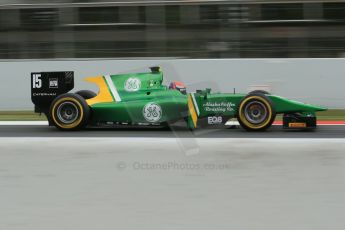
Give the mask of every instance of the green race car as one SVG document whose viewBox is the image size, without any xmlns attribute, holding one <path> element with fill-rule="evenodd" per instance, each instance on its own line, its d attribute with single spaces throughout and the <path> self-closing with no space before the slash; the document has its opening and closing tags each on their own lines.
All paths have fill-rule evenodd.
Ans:
<svg viewBox="0 0 345 230">
<path fill-rule="evenodd" d="M 212 93 L 211 89 L 199 90 L 193 93 L 187 93 L 184 85 L 179 82 L 172 82 L 169 87 L 163 84 L 163 74 L 158 67 L 151 67 L 151 72 L 99 76 L 86 78 L 86 81 L 97 84 L 99 88 L 98 94 L 88 90 L 84 90 L 73 93 L 69 93 L 74 87 L 74 72 L 36 72 L 31 74 L 31 83 L 32 101 L 35 105 L 35 112 L 44 113 L 47 117 L 50 125 L 53 125 L 62 130 L 78 130 L 86 127 L 145 126 L 151 127 L 158 126 L 166 126 L 181 120 L 186 122 L 187 127 L 191 129 L 209 127 L 219 128 L 226 127 L 226 123 L 232 118 L 236 118 L 241 126 L 248 131 L 258 131 L 265 130 L 271 126 L 277 114 L 283 114 L 283 128 L 316 128 L 316 117 L 315 112 L 327 110 L 326 108 L 294 101 L 259 90 L 247 94 L 229 93 Z"/>
</svg>

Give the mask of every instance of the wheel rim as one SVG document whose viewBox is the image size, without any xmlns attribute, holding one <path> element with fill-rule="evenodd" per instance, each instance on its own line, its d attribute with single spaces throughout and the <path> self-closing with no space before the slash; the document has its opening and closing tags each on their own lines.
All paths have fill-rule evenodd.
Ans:
<svg viewBox="0 0 345 230">
<path fill-rule="evenodd" d="M 252 101 L 247 104 L 244 109 L 244 114 L 247 121 L 255 125 L 260 124 L 265 121 L 268 115 L 268 111 L 266 107 L 262 102 L 256 101 Z"/>
<path fill-rule="evenodd" d="M 79 113 L 78 107 L 75 104 L 71 102 L 63 102 L 58 106 L 57 113 L 58 118 L 62 123 L 67 124 L 71 124 L 75 122 L 78 119 Z"/>
</svg>

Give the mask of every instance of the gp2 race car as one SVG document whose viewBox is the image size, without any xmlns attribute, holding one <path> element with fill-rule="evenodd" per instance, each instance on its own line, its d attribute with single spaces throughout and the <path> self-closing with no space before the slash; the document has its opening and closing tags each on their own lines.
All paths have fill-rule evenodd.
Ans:
<svg viewBox="0 0 345 230">
<path fill-rule="evenodd" d="M 267 92 L 258 90 L 246 94 L 230 93 L 211 93 L 211 89 L 200 90 L 187 94 L 185 85 L 180 82 L 172 82 L 169 87 L 163 85 L 163 74 L 158 67 L 151 67 L 151 71 L 146 73 L 108 75 L 86 78 L 86 81 L 97 84 L 99 88 L 98 94 L 88 90 L 84 90 L 73 93 L 69 93 L 74 87 L 74 72 L 39 72 L 31 73 L 31 83 L 32 101 L 35 106 L 35 112 L 45 114 L 51 126 L 55 126 L 62 130 L 79 130 L 88 126 L 93 127 L 144 126 L 152 127 L 169 125 L 177 121 L 182 120 L 186 122 L 188 128 L 193 129 L 207 127 L 224 128 L 229 119 L 236 118 L 241 126 L 248 131 L 260 131 L 265 130 L 271 126 L 277 114 L 283 114 L 283 128 L 316 128 L 316 117 L 315 112 L 327 110 L 326 108 L 298 102 L 275 95 L 271 95 Z"/>
</svg>

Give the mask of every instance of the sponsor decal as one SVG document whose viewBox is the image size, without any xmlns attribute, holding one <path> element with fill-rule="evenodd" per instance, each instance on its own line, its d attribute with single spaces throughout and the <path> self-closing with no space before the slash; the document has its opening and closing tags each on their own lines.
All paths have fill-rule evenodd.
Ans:
<svg viewBox="0 0 345 230">
<path fill-rule="evenodd" d="M 33 93 L 32 97 L 33 96 L 35 97 L 38 96 L 55 96 L 58 94 L 56 93 Z"/>
<path fill-rule="evenodd" d="M 212 117 L 208 117 L 207 120 L 209 125 L 223 124 L 222 123 L 222 117 L 220 116 L 210 116 Z"/>
<path fill-rule="evenodd" d="M 134 92 L 139 90 L 141 86 L 141 83 L 140 79 L 136 78 L 128 78 L 125 83 L 124 88 L 127 92 Z"/>
<path fill-rule="evenodd" d="M 203 104 L 203 107 L 206 112 L 220 112 L 224 113 L 225 112 L 229 112 L 234 111 L 234 107 L 237 106 L 231 102 L 207 102 Z"/>
<path fill-rule="evenodd" d="M 56 78 L 50 78 L 49 81 L 49 88 L 56 88 L 54 89 L 58 88 L 58 79 Z"/>
<path fill-rule="evenodd" d="M 289 123 L 289 127 L 292 128 L 306 128 L 307 127 L 306 123 L 302 122 L 292 122 L 294 123 Z"/>
<path fill-rule="evenodd" d="M 149 102 L 151 103 L 146 104 L 143 109 L 143 115 L 144 117 L 147 121 L 152 123 L 157 122 L 159 121 L 162 115 L 162 111 L 161 107 L 157 104 L 153 102 Z"/>
</svg>

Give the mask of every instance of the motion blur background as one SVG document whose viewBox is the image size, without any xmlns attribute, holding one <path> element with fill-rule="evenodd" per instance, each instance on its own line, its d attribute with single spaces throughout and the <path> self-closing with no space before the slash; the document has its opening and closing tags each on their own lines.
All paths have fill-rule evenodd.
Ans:
<svg viewBox="0 0 345 230">
<path fill-rule="evenodd" d="M 0 0 L 0 59 L 92 58 L 130 58 L 165 57 L 188 58 L 286 58 L 345 57 L 345 1 L 319 1 L 307 0 L 301 1 L 263 0 L 215 0 L 211 1 L 203 0 L 134 0 L 119 1 L 113 0 L 108 2 L 100 0 L 47 0 L 43 1 L 31 0 Z"/>
<path fill-rule="evenodd" d="M 98 89 L 82 81 L 84 77 L 125 72 L 135 72 L 140 68 L 147 70 L 149 66 L 160 65 L 164 71 L 165 84 L 172 80 L 183 80 L 187 85 L 189 91 L 207 87 L 224 92 L 248 92 L 260 86 L 273 93 L 293 99 L 334 108 L 345 108 L 345 96 L 343 88 L 345 82 L 343 67 L 345 63 L 345 1 L 329 1 L 307 0 L 302 1 L 262 0 L 130 0 L 123 1 L 115 0 L 105 1 L 97 0 L 0 0 L 0 62 L 1 78 L 6 79 L 6 84 L 0 84 L 0 110 L 33 110 L 30 98 L 30 72 L 73 70 L 75 74 L 76 89 Z"/>
</svg>

